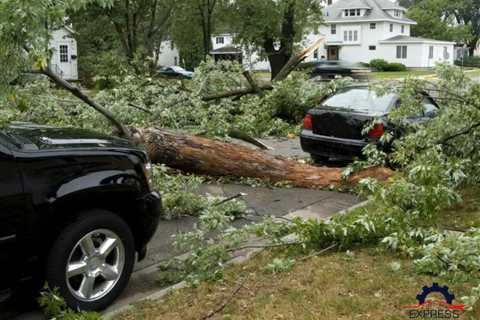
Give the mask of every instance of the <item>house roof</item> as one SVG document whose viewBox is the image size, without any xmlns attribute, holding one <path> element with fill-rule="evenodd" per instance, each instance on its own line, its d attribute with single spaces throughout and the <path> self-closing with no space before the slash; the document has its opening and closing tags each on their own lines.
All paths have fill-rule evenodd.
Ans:
<svg viewBox="0 0 480 320">
<path fill-rule="evenodd" d="M 335 22 L 342 23 L 366 21 L 391 21 L 408 24 L 416 24 L 416 21 L 403 17 L 396 17 L 390 14 L 385 10 L 394 9 L 405 11 L 406 9 L 389 0 L 340 0 L 325 9 L 325 20 L 327 23 L 331 23 Z M 369 9 L 365 16 L 343 17 L 343 10 L 348 9 L 362 9 L 360 8 Z"/>
<path fill-rule="evenodd" d="M 234 46 L 226 46 L 210 51 L 210 54 L 214 55 L 229 54 L 242 54 L 242 50 Z"/>
<path fill-rule="evenodd" d="M 414 37 L 403 35 L 399 35 L 379 42 L 384 43 L 428 43 L 455 44 L 454 42 L 438 40 L 419 37 Z"/>
</svg>

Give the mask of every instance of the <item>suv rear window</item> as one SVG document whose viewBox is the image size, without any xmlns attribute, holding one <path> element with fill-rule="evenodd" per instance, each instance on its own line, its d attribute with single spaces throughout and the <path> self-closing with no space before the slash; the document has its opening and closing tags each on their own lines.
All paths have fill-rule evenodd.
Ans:
<svg viewBox="0 0 480 320">
<path fill-rule="evenodd" d="M 323 106 L 335 108 L 346 109 L 362 112 L 366 112 L 383 113 L 387 111 L 396 98 L 396 94 L 387 94 L 379 97 L 375 92 L 366 88 L 354 88 L 353 89 L 349 89 L 337 93 L 323 102 Z"/>
</svg>

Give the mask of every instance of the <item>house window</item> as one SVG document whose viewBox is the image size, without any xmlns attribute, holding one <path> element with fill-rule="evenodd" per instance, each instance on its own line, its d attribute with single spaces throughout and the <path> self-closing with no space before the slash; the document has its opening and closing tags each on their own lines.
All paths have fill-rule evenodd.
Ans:
<svg viewBox="0 0 480 320">
<path fill-rule="evenodd" d="M 216 44 L 224 44 L 224 37 L 217 37 L 216 40 Z"/>
<path fill-rule="evenodd" d="M 376 23 L 371 23 L 370 25 L 370 29 L 376 29 Z"/>
<path fill-rule="evenodd" d="M 407 46 L 397 46 L 396 49 L 396 55 L 397 59 L 406 59 L 407 57 Z"/>
<path fill-rule="evenodd" d="M 345 10 L 345 16 L 349 16 L 349 10 Z"/>
<path fill-rule="evenodd" d="M 60 62 L 65 63 L 67 63 L 69 61 L 68 56 L 68 45 L 61 45 L 59 46 Z"/>
<path fill-rule="evenodd" d="M 177 66 L 178 64 L 178 57 L 174 57 L 174 65 Z"/>
<path fill-rule="evenodd" d="M 350 29 L 348 39 L 350 42 L 353 41 L 353 31 L 351 30 Z"/>
<path fill-rule="evenodd" d="M 450 57 L 450 53 L 449 55 L 448 48 L 446 47 L 444 47 L 444 50 L 443 55 L 445 60 L 449 59 Z"/>
<path fill-rule="evenodd" d="M 405 31 L 405 27 L 403 24 L 401 27 L 401 33 L 403 34 Z"/>
<path fill-rule="evenodd" d="M 393 32 L 394 30 L 394 25 L 392 24 L 390 24 L 390 32 Z"/>
<path fill-rule="evenodd" d="M 356 14 L 355 15 L 356 11 L 355 9 L 350 9 L 350 13 L 349 11 L 350 16 L 355 16 Z"/>
<path fill-rule="evenodd" d="M 376 46 L 369 46 L 369 50 L 371 51 L 375 51 L 376 50 Z"/>
<path fill-rule="evenodd" d="M 344 31 L 344 40 L 345 42 L 348 41 L 348 32 L 346 31 Z"/>
<path fill-rule="evenodd" d="M 170 49 L 172 52 L 175 48 L 174 43 L 173 41 L 170 41 Z"/>
<path fill-rule="evenodd" d="M 314 59 L 318 60 L 319 54 L 319 52 L 317 48 L 314 52 Z"/>
<path fill-rule="evenodd" d="M 336 24 L 332 24 L 331 27 L 331 34 L 334 35 L 338 32 L 337 31 Z"/>
<path fill-rule="evenodd" d="M 429 59 L 433 59 L 434 57 L 434 46 L 430 46 L 429 49 Z"/>
<path fill-rule="evenodd" d="M 357 16 L 360 16 L 361 15 L 361 11 L 362 10 L 358 9 L 356 11 Z"/>
<path fill-rule="evenodd" d="M 356 29 L 354 32 L 354 41 L 357 42 L 358 40 L 358 32 Z"/>
</svg>

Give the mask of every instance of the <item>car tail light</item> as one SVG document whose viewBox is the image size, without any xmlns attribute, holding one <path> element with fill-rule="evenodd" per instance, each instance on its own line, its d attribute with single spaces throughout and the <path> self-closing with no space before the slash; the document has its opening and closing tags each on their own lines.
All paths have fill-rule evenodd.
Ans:
<svg viewBox="0 0 480 320">
<path fill-rule="evenodd" d="M 385 131 L 385 127 L 383 123 L 376 123 L 373 128 L 368 134 L 369 138 L 376 139 L 380 138 L 384 135 Z"/>
<path fill-rule="evenodd" d="M 309 114 L 307 114 L 304 119 L 304 123 L 303 126 L 305 130 L 312 130 L 313 126 L 312 125 L 312 116 Z"/>
</svg>

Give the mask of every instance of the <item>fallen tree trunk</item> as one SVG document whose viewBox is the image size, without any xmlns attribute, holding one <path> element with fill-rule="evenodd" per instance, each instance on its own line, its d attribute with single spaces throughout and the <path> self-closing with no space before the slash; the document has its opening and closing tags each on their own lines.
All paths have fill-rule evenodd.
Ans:
<svg viewBox="0 0 480 320">
<path fill-rule="evenodd" d="M 249 148 L 196 136 L 185 135 L 162 129 L 149 128 L 138 130 L 134 135 L 138 142 L 144 144 L 152 162 L 166 165 L 170 167 L 191 173 L 215 176 L 227 176 L 257 178 L 274 182 L 290 182 L 295 186 L 309 188 L 340 187 L 353 186 L 366 177 L 373 177 L 383 181 L 388 179 L 392 175 L 392 171 L 379 167 L 371 168 L 354 175 L 348 180 L 342 180 L 342 168 L 317 167 L 301 163 L 278 156 L 273 156 L 261 151 L 253 150 Z"/>
</svg>

